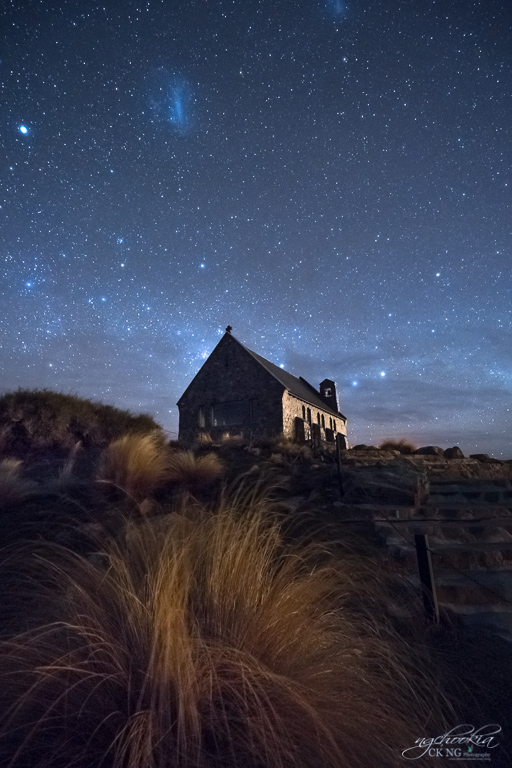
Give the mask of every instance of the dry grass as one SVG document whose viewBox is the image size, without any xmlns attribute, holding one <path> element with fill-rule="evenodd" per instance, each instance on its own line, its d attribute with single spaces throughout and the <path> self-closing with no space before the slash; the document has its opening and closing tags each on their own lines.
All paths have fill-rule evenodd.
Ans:
<svg viewBox="0 0 512 768">
<path fill-rule="evenodd" d="M 31 549 L 20 555 L 25 581 L 18 577 L 17 595 L 22 594 L 22 583 L 45 613 L 24 632 L 4 640 L 1 646 L 0 693 L 0 764 L 6 768 L 101 768 L 392 768 L 401 762 L 400 752 L 428 730 L 436 733 L 429 698 L 439 694 L 427 688 L 418 668 L 413 681 L 407 670 L 410 650 L 367 619 L 357 619 L 348 607 L 351 593 L 369 578 L 357 580 L 354 562 L 336 563 L 316 547 L 285 545 L 266 508 L 265 496 L 239 492 L 235 507 L 227 502 L 213 515 L 190 503 L 166 518 L 127 525 L 125 534 L 105 542 L 92 559 L 59 547 Z M 12 555 L 7 568 L 14 568 Z"/>
<path fill-rule="evenodd" d="M 247 439 L 243 435 L 237 434 L 230 434 L 228 431 L 222 434 L 219 442 L 222 447 L 241 447 L 247 445 Z"/>
<path fill-rule="evenodd" d="M 203 487 L 211 484 L 222 476 L 225 468 L 219 457 L 213 453 L 198 456 L 192 451 L 177 451 L 170 454 L 167 477 L 170 482 L 187 487 L 192 493 L 197 486 Z"/>
<path fill-rule="evenodd" d="M 163 435 L 158 431 L 143 435 L 135 434 L 128 434 L 110 444 L 103 453 L 97 477 L 98 481 L 111 484 L 121 489 L 139 503 L 148 497 L 168 479 L 171 453 L 165 444 Z"/>
<path fill-rule="evenodd" d="M 304 444 L 298 443 L 280 434 L 280 436 L 274 439 L 272 445 L 272 452 L 270 457 L 270 461 L 276 464 L 281 464 L 290 466 L 294 466 L 297 462 L 304 461 L 312 461 L 313 455 L 311 448 Z"/>
<path fill-rule="evenodd" d="M 211 433 L 201 432 L 196 435 L 195 443 L 199 447 L 212 446 L 213 440 L 210 434 Z"/>
<path fill-rule="evenodd" d="M 384 441 L 379 445 L 379 449 L 384 450 L 394 450 L 398 451 L 402 454 L 412 454 L 417 450 L 417 446 L 405 439 L 389 439 Z"/>
<path fill-rule="evenodd" d="M 21 478 L 22 461 L 14 459 L 5 459 L 0 462 L 0 508 L 1 508 L 19 500 L 24 496 L 27 490 L 26 485 Z"/>
</svg>

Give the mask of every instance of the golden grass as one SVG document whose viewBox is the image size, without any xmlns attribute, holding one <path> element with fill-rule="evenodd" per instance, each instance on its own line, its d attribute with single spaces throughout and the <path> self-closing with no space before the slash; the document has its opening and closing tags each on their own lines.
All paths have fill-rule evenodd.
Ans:
<svg viewBox="0 0 512 768">
<path fill-rule="evenodd" d="M 384 441 L 379 445 L 379 449 L 384 450 L 396 450 L 403 454 L 411 454 L 415 452 L 417 448 L 414 444 L 409 441 L 405 439 L 389 439 Z"/>
<path fill-rule="evenodd" d="M 218 479 L 223 475 L 225 469 L 222 461 L 215 453 L 211 453 L 204 455 L 197 455 L 192 451 L 177 451 L 171 453 L 169 459 L 167 477 L 170 482 L 186 486 L 192 493 L 196 486 L 202 486 L 209 485 Z"/>
<path fill-rule="evenodd" d="M 159 431 L 146 434 L 128 434 L 111 443 L 103 452 L 97 477 L 99 481 L 111 484 L 121 489 L 135 500 L 139 502 L 151 495 L 157 488 L 164 484 L 168 477 L 170 451 L 165 444 L 163 436 Z"/>
<path fill-rule="evenodd" d="M 400 752 L 436 725 L 430 711 L 438 691 L 429 689 L 417 668 L 414 680 L 407 670 L 410 649 L 367 617 L 359 620 L 349 608 L 351 594 L 369 580 L 367 571 L 358 581 L 354 562 L 337 562 L 314 546 L 285 544 L 266 507 L 264 494 L 239 492 L 235 503 L 224 502 L 214 515 L 189 501 L 173 514 L 159 519 L 126 524 L 125 534 L 105 541 L 92 559 L 59 547 L 30 547 L 17 564 L 44 614 L 26 625 L 29 630 L 4 639 L 0 647 L 0 764 L 6 768 L 65 768 L 370 768 L 393 768 L 401 762 Z M 6 567 L 15 568 L 12 555 Z M 22 577 L 16 593 L 22 595 Z"/>
</svg>

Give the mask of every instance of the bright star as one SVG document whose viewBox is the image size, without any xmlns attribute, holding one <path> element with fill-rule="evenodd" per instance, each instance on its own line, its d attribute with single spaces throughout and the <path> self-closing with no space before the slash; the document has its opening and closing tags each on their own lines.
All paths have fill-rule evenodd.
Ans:
<svg viewBox="0 0 512 768">
<path fill-rule="evenodd" d="M 381 377 L 385 377 L 386 375 L 387 374 L 383 371 L 381 371 L 380 374 Z"/>
</svg>

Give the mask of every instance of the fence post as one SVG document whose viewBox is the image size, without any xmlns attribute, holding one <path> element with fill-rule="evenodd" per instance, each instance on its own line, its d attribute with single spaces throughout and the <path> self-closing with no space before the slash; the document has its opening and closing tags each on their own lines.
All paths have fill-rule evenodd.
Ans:
<svg viewBox="0 0 512 768">
<path fill-rule="evenodd" d="M 425 534 L 415 534 L 415 541 L 421 587 L 422 588 L 423 602 L 428 619 L 434 623 L 439 623 L 439 612 L 435 584 L 432 567 L 431 554 L 428 545 L 428 536 Z"/>
<path fill-rule="evenodd" d="M 343 435 L 337 432 L 336 437 L 336 457 L 337 461 L 338 481 L 339 485 L 340 497 L 343 498 L 344 492 L 342 480 L 342 458 L 341 453 L 346 447 L 346 443 L 345 439 Z"/>
</svg>

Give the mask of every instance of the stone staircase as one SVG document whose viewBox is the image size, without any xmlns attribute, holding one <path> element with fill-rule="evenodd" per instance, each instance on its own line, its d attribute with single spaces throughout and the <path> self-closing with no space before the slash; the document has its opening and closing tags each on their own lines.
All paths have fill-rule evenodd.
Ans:
<svg viewBox="0 0 512 768">
<path fill-rule="evenodd" d="M 374 509 L 373 518 L 377 533 L 385 542 L 391 555 L 402 560 L 405 577 L 413 588 L 420 590 L 414 535 L 421 532 L 427 535 L 440 610 L 457 615 L 464 624 L 487 629 L 512 643 L 512 482 L 507 480 L 472 479 L 451 480 L 437 479 L 430 482 L 430 491 L 425 503 L 418 507 L 385 508 Z"/>
</svg>

